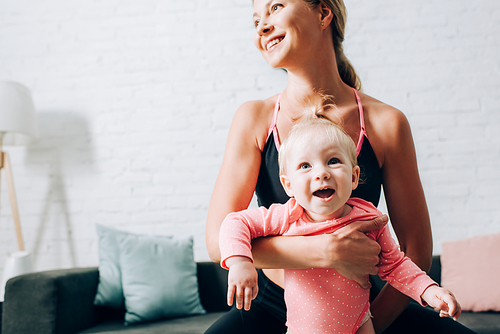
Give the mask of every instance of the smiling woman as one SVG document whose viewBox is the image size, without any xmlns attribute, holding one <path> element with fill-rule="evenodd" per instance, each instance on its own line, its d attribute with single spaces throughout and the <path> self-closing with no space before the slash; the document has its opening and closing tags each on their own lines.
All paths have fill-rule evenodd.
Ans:
<svg viewBox="0 0 500 334">
<path fill-rule="evenodd" d="M 312 52 L 323 43 L 316 33 L 319 28 L 324 28 L 324 24 L 321 26 L 320 14 L 303 1 L 275 2 L 268 3 L 266 0 L 256 0 L 254 3 L 254 22 L 257 32 L 254 37 L 254 44 L 261 53 L 266 61 L 273 67 L 278 68 L 287 68 L 291 62 L 295 63 L 298 59 L 293 58 L 302 58 L 302 62 L 313 59 L 315 56 Z M 318 22 L 312 27 L 310 22 Z"/>
<path fill-rule="evenodd" d="M 255 0 L 253 4 L 255 27 L 254 44 L 271 67 L 287 69 L 288 84 L 282 93 L 263 100 L 246 102 L 236 111 L 229 131 L 224 158 L 213 192 L 208 214 L 206 230 L 207 247 L 212 260 L 220 262 L 219 235 L 222 222 L 228 214 L 246 209 L 255 191 L 259 205 L 268 208 L 274 203 L 285 203 L 290 199 L 281 185 L 278 164 L 278 149 L 311 101 L 323 105 L 322 94 L 333 96 L 335 107 L 325 111 L 324 116 L 331 120 L 341 120 L 342 127 L 356 145 L 357 158 L 363 182 L 354 191 L 352 195 L 368 201 L 377 207 L 383 185 L 387 207 L 402 250 L 424 271 L 431 265 L 432 241 L 429 215 L 417 167 L 415 151 L 409 123 L 402 112 L 359 91 L 360 82 L 352 66 L 344 55 L 342 46 L 346 20 L 346 10 L 342 0 L 285 0 L 281 1 Z M 363 288 L 369 288 L 368 274 L 378 274 L 380 245 L 366 236 L 367 232 L 381 228 L 387 223 L 387 217 L 370 218 L 366 221 L 355 222 L 329 234 L 309 236 L 269 236 L 252 240 L 252 256 L 258 271 L 259 292 L 249 311 L 234 309 L 212 326 L 206 333 L 286 333 L 286 311 L 283 288 L 284 284 L 283 269 L 332 268 L 341 275 L 354 281 Z M 372 294 L 377 296 L 370 305 L 376 332 L 382 332 L 404 311 L 404 318 L 399 318 L 385 333 L 471 333 L 466 329 L 450 319 L 440 319 L 438 315 L 417 305 L 406 308 L 410 300 L 389 285 L 379 291 L 373 289 Z"/>
</svg>

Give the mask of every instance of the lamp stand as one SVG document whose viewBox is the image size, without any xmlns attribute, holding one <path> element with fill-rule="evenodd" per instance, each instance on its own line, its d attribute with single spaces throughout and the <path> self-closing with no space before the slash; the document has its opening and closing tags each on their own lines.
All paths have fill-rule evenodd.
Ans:
<svg viewBox="0 0 500 334">
<path fill-rule="evenodd" d="M 1 151 L 1 140 L 0 142 L 0 172 L 3 168 L 5 171 L 6 177 L 9 194 L 16 231 L 19 248 L 20 251 L 24 251 L 24 245 L 21 228 L 16 197 L 15 193 L 13 177 L 11 165 L 9 156 L 7 152 Z M 1 175 L 0 178 L 1 181 Z"/>
<path fill-rule="evenodd" d="M 7 183 L 16 231 L 19 248 L 19 251 L 9 253 L 4 267 L 2 281 L 0 287 L 0 302 L 4 302 L 5 287 L 8 280 L 13 277 L 33 271 L 33 265 L 31 255 L 31 253 L 25 250 L 22 236 L 17 204 L 14 188 L 12 170 L 8 153 L 1 151 L 2 146 L 1 133 L 0 136 L 0 171 L 5 168 Z"/>
</svg>

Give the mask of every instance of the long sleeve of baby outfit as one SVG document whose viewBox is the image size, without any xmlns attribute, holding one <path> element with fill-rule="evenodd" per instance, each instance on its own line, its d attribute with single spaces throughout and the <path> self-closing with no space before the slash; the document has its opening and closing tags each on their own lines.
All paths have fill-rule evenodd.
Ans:
<svg viewBox="0 0 500 334">
<path fill-rule="evenodd" d="M 251 239 L 271 235 L 282 235 L 288 230 L 289 222 L 299 219 L 304 210 L 297 204 L 295 200 L 291 199 L 286 204 L 274 204 L 268 209 L 262 207 L 255 209 L 251 209 L 229 214 L 222 223 L 219 236 L 219 243 L 221 254 L 221 267 L 228 269 L 225 262 L 229 257 L 236 256 L 244 256 L 249 258 L 253 261 L 251 250 Z"/>
<path fill-rule="evenodd" d="M 407 295 L 422 305 L 426 305 L 421 298 L 422 293 L 431 285 L 438 285 L 434 281 L 401 251 L 390 233 L 389 228 L 386 226 L 380 230 L 376 231 L 376 239 L 381 247 L 379 267 L 379 276 L 401 292 Z"/>
</svg>

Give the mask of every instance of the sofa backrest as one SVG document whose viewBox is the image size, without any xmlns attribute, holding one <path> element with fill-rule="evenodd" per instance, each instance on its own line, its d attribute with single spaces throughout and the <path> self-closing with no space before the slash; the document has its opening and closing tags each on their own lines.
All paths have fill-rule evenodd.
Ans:
<svg viewBox="0 0 500 334">
<path fill-rule="evenodd" d="M 432 259 L 432 265 L 430 270 L 429 271 L 428 275 L 435 281 L 439 284 L 441 284 L 441 267 L 440 256 L 438 255 L 434 255 Z"/>
</svg>

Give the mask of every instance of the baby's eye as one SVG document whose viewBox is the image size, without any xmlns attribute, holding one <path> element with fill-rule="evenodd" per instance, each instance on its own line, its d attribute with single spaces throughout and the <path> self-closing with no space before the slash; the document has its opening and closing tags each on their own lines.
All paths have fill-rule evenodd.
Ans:
<svg viewBox="0 0 500 334">
<path fill-rule="evenodd" d="M 311 168 L 311 165 L 308 163 L 303 163 L 301 164 L 300 164 L 299 168 L 303 170 Z"/>
<path fill-rule="evenodd" d="M 257 28 L 259 24 L 260 21 L 259 20 L 255 20 L 254 23 L 254 27 Z"/>
<path fill-rule="evenodd" d="M 333 165 L 341 163 L 341 161 L 337 158 L 333 158 L 329 160 L 328 165 Z"/>
<path fill-rule="evenodd" d="M 274 3 L 271 7 L 271 12 L 275 12 L 276 11 L 282 7 L 283 7 L 283 5 L 279 3 L 275 4 Z"/>
</svg>

